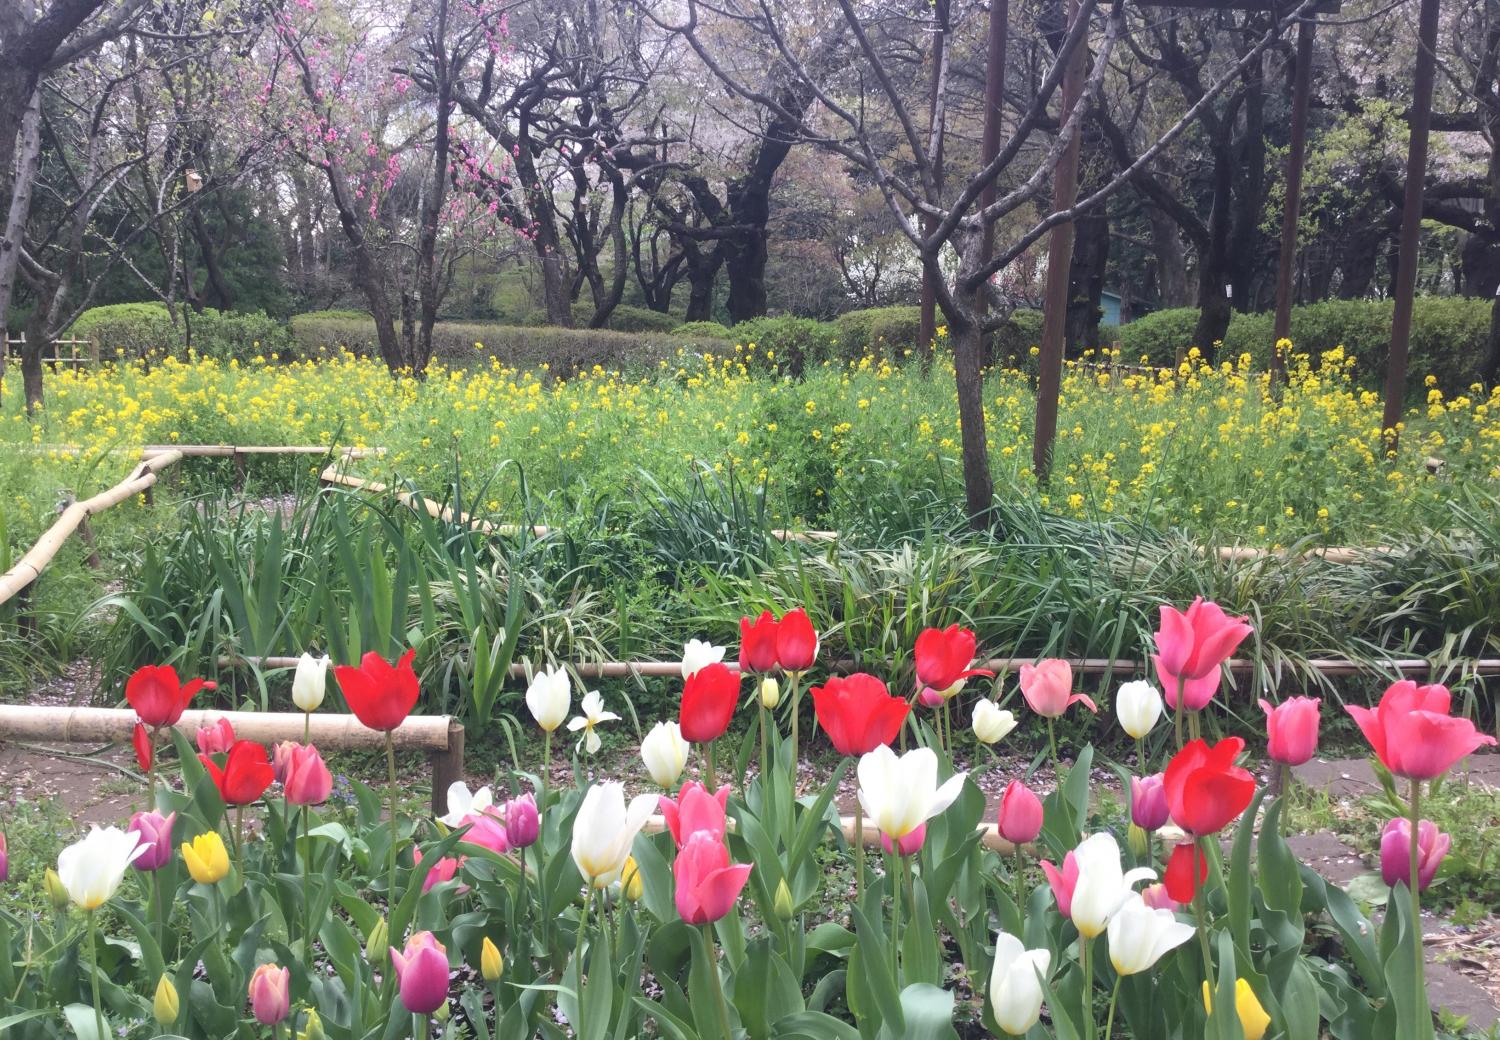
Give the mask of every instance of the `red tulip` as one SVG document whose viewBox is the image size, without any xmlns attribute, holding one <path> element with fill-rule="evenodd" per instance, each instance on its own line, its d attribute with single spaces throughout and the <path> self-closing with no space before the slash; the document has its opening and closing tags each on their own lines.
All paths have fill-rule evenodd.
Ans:
<svg viewBox="0 0 1500 1040">
<path fill-rule="evenodd" d="M 1200 711 L 1212 698 L 1217 689 L 1220 667 L 1253 630 L 1243 617 L 1230 617 L 1216 604 L 1197 596 L 1185 612 L 1166 604 L 1160 608 L 1161 624 L 1155 636 L 1158 652 L 1152 658 L 1169 707 L 1176 709 L 1178 686 L 1182 683 L 1184 707 Z"/>
<path fill-rule="evenodd" d="M 691 834 L 678 852 L 673 868 L 675 881 L 675 903 L 681 917 L 687 924 L 700 925 L 715 922 L 730 913 L 751 872 L 751 865 L 731 865 L 729 851 L 721 838 L 706 830 L 700 830 Z"/>
<path fill-rule="evenodd" d="M 247 740 L 239 740 L 229 750 L 225 764 L 222 769 L 208 756 L 200 754 L 199 759 L 226 805 L 242 806 L 256 801 L 274 780 L 274 773 L 263 745 Z"/>
<path fill-rule="evenodd" d="M 690 781 L 684 785 L 676 801 L 663 795 L 659 801 L 659 807 L 675 844 L 680 848 L 688 837 L 699 830 L 711 832 L 721 839 L 726 831 L 726 808 L 730 789 L 728 785 L 721 786 L 716 793 L 710 794 L 702 784 L 696 781 Z"/>
<path fill-rule="evenodd" d="M 463 862 L 462 858 L 448 857 L 442 857 L 436 861 L 426 873 L 421 889 L 425 893 L 438 884 L 450 881 L 455 877 Z M 423 858 L 420 850 L 413 850 L 413 865 L 414 869 L 420 868 Z M 463 890 L 467 891 L 467 886 L 460 886 Z"/>
<path fill-rule="evenodd" d="M 412 667 L 415 650 L 407 650 L 394 667 L 376 652 L 369 652 L 364 655 L 359 666 L 336 666 L 335 674 L 346 701 L 361 723 L 370 729 L 390 731 L 398 727 L 413 710 L 420 694 L 419 682 Z"/>
<path fill-rule="evenodd" d="M 776 633 L 776 655 L 780 667 L 786 672 L 804 672 L 815 662 L 819 642 L 816 630 L 804 609 L 798 607 L 785 614 L 777 624 Z"/>
<path fill-rule="evenodd" d="M 1040 864 L 1054 895 L 1059 911 L 1063 917 L 1071 919 L 1071 902 L 1079 877 L 1079 870 L 1074 852 L 1070 851 L 1066 854 L 1061 871 L 1049 861 L 1042 861 Z"/>
<path fill-rule="evenodd" d="M 978 675 L 993 676 L 993 671 L 969 667 L 975 661 L 976 637 L 973 631 L 955 624 L 945 629 L 928 628 L 922 631 L 915 642 L 914 655 L 918 683 L 940 693 L 950 689 L 966 678 Z"/>
<path fill-rule="evenodd" d="M 741 671 L 770 672 L 776 667 L 777 659 L 776 645 L 777 623 L 770 611 L 763 611 L 755 621 L 743 616 L 740 622 L 741 635 L 740 664 Z"/>
<path fill-rule="evenodd" d="M 1387 688 L 1376 710 L 1347 706 L 1380 760 L 1393 774 L 1412 779 L 1433 779 L 1448 771 L 1454 764 L 1482 745 L 1494 745 L 1496 738 L 1479 733 L 1469 719 L 1450 716 L 1451 696 L 1447 688 L 1441 685 L 1418 686 L 1411 680 L 1401 680 Z"/>
<path fill-rule="evenodd" d="M 1073 678 L 1071 666 L 1068 661 L 1060 659 L 1043 659 L 1034 665 L 1024 664 L 1020 667 L 1019 680 L 1023 695 L 1028 705 L 1036 714 L 1049 718 L 1060 718 L 1069 707 L 1076 703 L 1083 703 L 1090 711 L 1097 712 L 1097 706 L 1091 698 L 1085 695 L 1072 693 Z"/>
<path fill-rule="evenodd" d="M 294 745 L 290 752 L 282 781 L 284 794 L 288 803 L 298 805 L 315 805 L 324 803 L 331 794 L 333 781 L 330 773 L 316 748 L 311 745 Z"/>
<path fill-rule="evenodd" d="M 896 737 L 910 710 L 910 704 L 903 698 L 891 696 L 885 684 L 868 673 L 856 673 L 845 677 L 833 677 L 823 686 L 812 687 L 811 692 L 817 719 L 841 755 L 862 756 L 881 745 L 889 745 Z"/>
<path fill-rule="evenodd" d="M 1244 740 L 1231 736 L 1211 747 L 1201 739 L 1190 742 L 1169 761 L 1164 776 L 1167 803 L 1172 820 L 1191 835 L 1199 836 L 1215 834 L 1241 815 L 1253 797 L 1256 785 L 1251 773 L 1233 764 L 1244 748 Z"/>
<path fill-rule="evenodd" d="M 226 753 L 235 741 L 234 729 L 228 718 L 221 716 L 213 723 L 198 730 L 195 737 L 200 754 L 209 755 Z"/>
<path fill-rule="evenodd" d="M 1015 845 L 1023 845 L 1035 841 L 1041 831 L 1043 823 L 1043 806 L 1037 795 L 1019 781 L 1012 781 L 1007 787 L 1002 797 L 998 812 L 998 830 L 1003 838 Z"/>
<path fill-rule="evenodd" d="M 1165 891 L 1169 898 L 1180 904 L 1191 903 L 1199 886 L 1205 882 L 1208 876 L 1208 861 L 1193 841 L 1177 844 L 1168 861 L 1164 876 Z"/>
<path fill-rule="evenodd" d="M 925 841 L 926 823 L 922 823 L 904 837 L 893 843 L 888 835 L 884 832 L 880 832 L 880 839 L 884 853 L 907 857 L 913 855 L 920 850 Z"/>
<path fill-rule="evenodd" d="M 1268 740 L 1268 756 L 1275 761 L 1290 766 L 1300 765 L 1310 760 L 1316 752 L 1319 738 L 1321 700 L 1316 698 L 1292 697 L 1278 705 L 1271 705 L 1265 698 L 1258 701 L 1267 718 Z"/>
<path fill-rule="evenodd" d="M 184 685 L 180 683 L 175 669 L 171 666 L 147 666 L 140 667 L 126 682 L 126 700 L 144 723 L 153 728 L 176 725 L 192 698 L 201 689 L 216 690 L 216 683 L 195 678 Z"/>
<path fill-rule="evenodd" d="M 711 663 L 699 669 L 686 679 L 680 705 L 680 725 L 683 738 L 689 742 L 706 743 L 722 736 L 727 729 L 738 701 L 740 690 L 740 675 L 721 663 Z"/>
<path fill-rule="evenodd" d="M 1383 880 L 1389 887 L 1401 882 L 1410 886 L 1411 863 L 1410 858 L 1411 821 L 1404 818 L 1394 818 L 1386 824 L 1382 832 L 1380 850 L 1381 867 Z M 1418 891 L 1426 891 L 1451 846 L 1451 837 L 1440 831 L 1435 823 L 1421 819 L 1418 830 Z"/>
<path fill-rule="evenodd" d="M 1162 774 L 1154 774 L 1143 778 L 1131 777 L 1131 814 L 1132 822 L 1146 831 L 1155 831 L 1165 825 L 1170 816 L 1165 793 L 1164 778 Z"/>
<path fill-rule="evenodd" d="M 132 735 L 132 741 L 138 765 L 143 772 L 147 772 L 151 770 L 154 759 L 154 748 L 151 737 L 144 723 L 137 722 L 134 727 Z"/>
</svg>

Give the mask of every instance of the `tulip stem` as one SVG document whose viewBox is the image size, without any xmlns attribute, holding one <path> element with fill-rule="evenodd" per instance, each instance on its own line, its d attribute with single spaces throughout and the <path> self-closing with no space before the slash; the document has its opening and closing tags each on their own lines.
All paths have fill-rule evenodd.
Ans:
<svg viewBox="0 0 1500 1040">
<path fill-rule="evenodd" d="M 896 969 L 897 988 L 901 989 L 902 943 L 902 904 L 904 896 L 904 886 L 905 860 L 900 854 L 898 842 L 892 845 L 898 849 L 891 856 L 892 861 L 890 875 L 893 882 L 892 899 L 892 959 Z"/>
<path fill-rule="evenodd" d="M 1184 743 L 1183 721 L 1185 688 L 1185 680 L 1182 676 L 1178 676 L 1174 709 L 1174 722 L 1177 750 L 1182 750 Z"/>
<path fill-rule="evenodd" d="M 581 1037 L 585 1035 L 584 1020 L 584 968 L 583 959 L 585 934 L 587 930 L 591 904 L 593 896 L 593 883 L 591 878 L 587 884 L 584 900 L 579 919 L 575 947 L 576 999 L 578 1011 L 578 1018 L 576 1035 Z"/>
<path fill-rule="evenodd" d="M 245 885 L 244 870 L 244 857 L 243 846 L 244 842 L 243 825 L 243 805 L 236 805 L 235 826 L 236 870 L 239 876 L 241 886 Z"/>
<path fill-rule="evenodd" d="M 388 858 L 388 908 L 393 911 L 397 902 L 396 881 L 397 807 L 397 785 L 393 735 L 391 730 L 387 730 L 385 739 L 388 774 L 388 796 L 391 834 Z"/>
<path fill-rule="evenodd" d="M 1113 1033 L 1113 1023 L 1120 989 L 1123 976 L 1117 974 L 1112 988 L 1104 1036 L 1104 1040 L 1111 1040 Z"/>
<path fill-rule="evenodd" d="M 310 744 L 310 713 L 304 712 L 304 734 L 303 745 L 306 746 Z"/>
<path fill-rule="evenodd" d="M 157 938 L 158 948 L 162 953 L 164 960 L 168 956 L 165 949 L 166 909 L 163 899 L 161 876 L 161 869 L 152 872 L 153 878 L 153 899 L 157 928 Z"/>
<path fill-rule="evenodd" d="M 97 926 L 95 909 L 90 909 L 87 916 L 90 953 L 92 1000 L 95 1013 L 97 1036 L 103 1040 L 107 1037 L 99 990 L 99 979 L 100 967 L 98 961 L 96 936 Z"/>
<path fill-rule="evenodd" d="M 1093 976 L 1090 958 L 1090 949 L 1092 942 L 1090 938 L 1080 935 L 1079 940 L 1079 956 L 1082 975 L 1082 1023 L 1085 1037 L 1092 1039 L 1096 1033 L 1096 1027 L 1093 1003 Z"/>
<path fill-rule="evenodd" d="M 1061 786 L 1062 780 L 1061 771 L 1055 734 L 1055 725 L 1053 717 L 1046 717 L 1050 753 L 1054 769 L 1054 774 L 1058 786 Z"/>
<path fill-rule="evenodd" d="M 709 740 L 705 746 L 707 787 L 710 793 L 716 792 L 718 788 L 717 781 L 715 757 L 716 740 Z"/>
<path fill-rule="evenodd" d="M 855 906 L 859 906 L 862 900 L 864 868 L 863 818 L 862 803 L 856 795 L 854 808 L 853 825 L 853 833 L 855 876 L 856 887 L 855 892 Z"/>
<path fill-rule="evenodd" d="M 723 1034 L 726 1040 L 733 1040 L 734 1036 L 731 1026 L 717 961 L 715 954 L 715 938 L 711 924 L 705 922 L 702 926 L 708 970 L 713 983 Z"/>
<path fill-rule="evenodd" d="M 312 957 L 311 912 L 311 867 L 310 820 L 311 806 L 305 804 L 302 808 L 303 840 L 302 860 L 304 881 L 302 894 L 304 919 L 303 935 L 304 941 L 304 957 Z"/>
<path fill-rule="evenodd" d="M 763 791 L 765 788 L 770 766 L 769 752 L 768 713 L 763 702 L 759 706 L 760 752 L 760 774 Z"/>
<path fill-rule="evenodd" d="M 797 792 L 797 783 L 799 768 L 799 725 L 800 703 L 800 672 L 788 672 L 790 684 L 789 698 L 791 717 L 790 733 L 791 741 L 791 785 L 794 799 Z"/>
<path fill-rule="evenodd" d="M 1425 983 L 1425 971 L 1420 913 L 1420 884 L 1419 877 L 1421 780 L 1412 777 L 1410 784 L 1409 876 L 1408 881 L 1415 962 L 1415 979 L 1417 990 L 1414 1002 L 1416 1007 L 1423 1009 L 1428 1007 Z M 1429 1026 L 1423 1033 L 1431 1036 L 1430 1015 L 1425 1018 Z"/>
<path fill-rule="evenodd" d="M 1194 846 L 1195 858 L 1190 867 L 1194 888 L 1192 903 L 1204 964 L 1205 979 L 1211 991 L 1215 988 L 1213 964 L 1206 914 L 1207 891 L 1199 876 L 1199 867 L 1196 856 L 1203 856 L 1206 863 L 1207 855 L 1204 847 L 1207 843 L 1206 839 L 1198 838 Z"/>
<path fill-rule="evenodd" d="M 544 735 L 544 751 L 541 766 L 538 777 L 539 785 L 540 808 L 544 811 L 546 807 L 546 800 L 548 785 L 548 775 L 550 770 L 551 754 L 552 730 L 545 730 Z"/>
<path fill-rule="evenodd" d="M 1137 770 L 1143 777 L 1149 774 L 1146 764 L 1144 741 L 1142 737 L 1137 737 L 1135 740 L 1137 760 Z"/>
</svg>

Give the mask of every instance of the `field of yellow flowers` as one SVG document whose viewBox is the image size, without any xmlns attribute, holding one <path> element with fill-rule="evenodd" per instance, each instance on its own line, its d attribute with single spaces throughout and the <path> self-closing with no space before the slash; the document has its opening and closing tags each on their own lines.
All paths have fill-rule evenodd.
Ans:
<svg viewBox="0 0 1500 1040">
<path fill-rule="evenodd" d="M 434 368 L 425 379 L 389 377 L 380 362 L 345 354 L 332 360 L 286 364 L 259 358 L 246 365 L 203 358 L 112 365 L 48 375 L 45 411 L 31 421 L 18 412 L 19 386 L 8 386 L 0 416 L 0 443 L 22 446 L 0 460 L 0 510 L 12 542 L 49 519 L 61 487 L 86 495 L 129 469 L 129 447 L 152 443 L 329 444 L 388 447 L 383 463 L 365 462 L 364 473 L 395 474 L 436 491 L 457 472 L 470 484 L 485 484 L 490 510 L 505 510 L 520 493 L 521 473 L 533 496 L 558 492 L 628 503 L 648 476 L 665 486 L 706 470 L 764 484 L 777 520 L 835 528 L 875 514 L 910 515 L 915 501 L 942 503 L 959 499 L 958 424 L 951 367 L 940 363 L 931 372 L 869 356 L 851 364 L 826 363 L 799 381 L 773 376 L 752 343 L 715 357 L 684 353 L 654 370 L 631 375 L 597 369 L 568 380 L 491 363 L 471 368 Z M 1070 364 L 1063 384 L 1054 482 L 1039 490 L 1029 472 L 1033 392 L 1023 372 L 994 371 L 986 388 L 991 449 L 1000 495 L 1034 496 L 1046 510 L 1079 518 L 1118 517 L 1183 528 L 1206 540 L 1275 546 L 1308 537 L 1331 543 L 1370 542 L 1442 524 L 1445 506 L 1461 483 L 1500 480 L 1500 391 L 1444 398 L 1436 388 L 1410 413 L 1398 454 L 1382 457 L 1379 396 L 1352 381 L 1350 360 L 1336 350 L 1314 361 L 1301 357 L 1288 386 L 1275 393 L 1245 358 L 1211 367 L 1192 357 L 1178 370 L 1126 373 Z M 293 476 L 290 463 L 266 463 L 257 473 L 276 481 Z M 1438 475 L 1428 473 L 1429 456 L 1444 460 Z"/>
</svg>

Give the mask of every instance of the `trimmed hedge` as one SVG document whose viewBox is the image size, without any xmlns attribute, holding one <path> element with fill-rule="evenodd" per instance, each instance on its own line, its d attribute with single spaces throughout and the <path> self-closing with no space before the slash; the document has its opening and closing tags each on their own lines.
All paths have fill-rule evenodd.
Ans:
<svg viewBox="0 0 1500 1040">
<path fill-rule="evenodd" d="M 920 306 L 890 306 L 855 310 L 840 315 L 833 321 L 843 357 L 851 361 L 868 351 L 880 355 L 898 357 L 908 350 L 915 349 L 920 338 Z"/>
<path fill-rule="evenodd" d="M 1411 336 L 1410 381 L 1414 393 L 1420 393 L 1424 376 L 1434 375 L 1442 387 L 1457 391 L 1476 381 L 1485 353 L 1493 303 L 1487 299 L 1456 297 L 1423 297 L 1416 299 Z M 1376 384 L 1384 377 L 1394 301 L 1388 300 L 1327 301 L 1293 308 L 1290 333 L 1294 351 L 1314 357 L 1340 346 L 1356 360 L 1356 375 L 1363 383 Z M 1122 326 L 1119 331 L 1124 360 L 1132 363 L 1145 355 L 1153 365 L 1171 365 L 1179 349 L 1190 344 L 1197 317 L 1196 308 L 1181 308 L 1158 312 Z M 1224 340 L 1222 357 L 1231 359 L 1248 352 L 1257 368 L 1268 365 L 1272 346 L 1274 314 L 1234 314 Z"/>
<path fill-rule="evenodd" d="M 84 311 L 68 330 L 68 336 L 91 339 L 101 359 L 123 356 L 133 358 L 156 354 L 186 355 L 189 346 L 201 356 L 247 361 L 256 356 L 288 355 L 294 341 L 287 323 L 260 312 L 179 311 L 175 321 L 165 305 L 156 301 L 106 305 Z"/>
<path fill-rule="evenodd" d="M 674 336 L 682 336 L 691 339 L 723 339 L 728 340 L 737 338 L 735 332 L 720 323 L 713 321 L 696 321 L 681 324 L 671 330 Z"/>
</svg>

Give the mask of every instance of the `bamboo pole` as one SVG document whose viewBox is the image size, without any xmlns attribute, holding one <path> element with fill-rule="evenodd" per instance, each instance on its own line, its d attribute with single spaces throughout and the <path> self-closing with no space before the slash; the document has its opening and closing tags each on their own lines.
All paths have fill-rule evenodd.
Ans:
<svg viewBox="0 0 1500 1040">
<path fill-rule="evenodd" d="M 157 444 L 138 447 L 116 447 L 105 449 L 102 454 L 137 454 L 144 459 L 171 452 L 181 452 L 184 457 L 230 457 L 238 455 L 313 455 L 338 454 L 349 459 L 364 459 L 384 456 L 389 449 L 382 447 L 336 447 L 324 445 L 216 445 L 200 444 L 166 445 Z M 55 452 L 84 453 L 87 449 L 80 445 L 39 443 L 8 446 L 12 450 L 30 454 Z"/>
<path fill-rule="evenodd" d="M 75 502 L 67 506 L 53 525 L 47 529 L 33 546 L 20 560 L 0 577 L 0 605 L 6 602 L 37 579 L 66 541 L 89 517 L 151 488 L 157 482 L 160 471 L 181 460 L 182 453 L 171 451 L 147 459 L 132 471 L 131 475 L 113 487 L 81 502 Z"/>
</svg>

